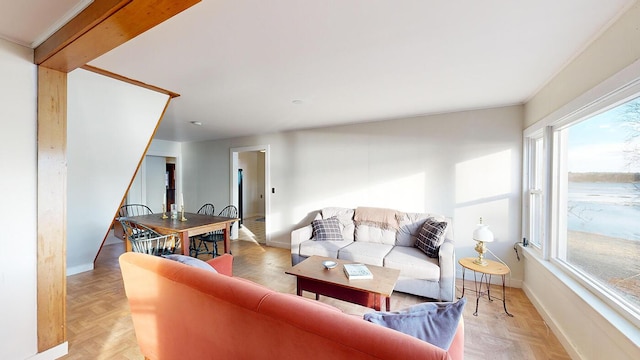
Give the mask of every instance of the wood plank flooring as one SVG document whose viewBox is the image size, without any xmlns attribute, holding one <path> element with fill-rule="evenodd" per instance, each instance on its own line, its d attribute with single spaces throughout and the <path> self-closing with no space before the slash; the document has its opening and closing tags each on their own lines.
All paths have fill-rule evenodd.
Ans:
<svg viewBox="0 0 640 360">
<path fill-rule="evenodd" d="M 95 270 L 68 277 L 67 314 L 67 330 L 69 345 L 69 354 L 63 359 L 142 359 L 136 341 L 120 274 L 117 258 L 124 250 L 124 244 L 105 245 L 97 260 Z M 470 292 L 464 314 L 465 324 L 465 359 L 571 359 L 545 324 L 521 289 L 509 288 L 507 292 L 507 307 L 513 318 L 506 316 L 499 301 L 488 302 L 486 296 L 480 300 L 479 316 L 473 316 L 476 298 Z M 234 275 L 248 279 L 280 292 L 295 293 L 295 278 L 283 273 L 290 265 L 290 253 L 288 249 L 267 247 L 256 242 L 245 228 L 240 228 L 240 240 L 233 241 L 231 246 L 234 257 Z M 371 309 L 321 296 L 320 301 L 333 305 L 350 314 L 362 315 Z M 391 302 L 392 309 L 399 309 L 427 300 L 416 296 L 402 293 L 394 293 Z M 494 295 L 501 294 L 500 288 L 491 288 Z M 460 296 L 462 283 L 458 279 L 457 288 Z M 304 294 L 312 299 L 313 294 Z"/>
</svg>

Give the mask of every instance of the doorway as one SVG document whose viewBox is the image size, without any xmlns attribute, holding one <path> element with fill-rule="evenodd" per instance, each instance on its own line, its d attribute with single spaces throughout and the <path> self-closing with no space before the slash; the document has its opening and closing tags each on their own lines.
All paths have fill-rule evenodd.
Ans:
<svg viewBox="0 0 640 360">
<path fill-rule="evenodd" d="M 231 157 L 231 189 L 230 193 L 231 197 L 230 202 L 242 210 L 242 229 L 254 240 L 259 243 L 268 244 L 270 239 L 269 230 L 269 202 L 270 198 L 269 167 L 269 145 L 259 145 L 250 147 L 232 148 L 230 153 Z"/>
</svg>

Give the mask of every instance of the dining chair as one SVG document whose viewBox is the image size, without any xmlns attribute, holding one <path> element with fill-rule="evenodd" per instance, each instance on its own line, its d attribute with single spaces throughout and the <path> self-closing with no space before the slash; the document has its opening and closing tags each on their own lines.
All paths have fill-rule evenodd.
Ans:
<svg viewBox="0 0 640 360">
<path fill-rule="evenodd" d="M 207 234 L 199 237 L 198 248 L 204 245 L 205 251 L 200 252 L 210 254 L 214 257 L 219 256 L 218 247 L 218 242 L 224 241 L 224 230 L 217 230 Z M 238 214 L 238 210 L 236 206 L 232 205 L 228 205 L 219 212 L 218 216 L 224 217 L 237 218 Z M 206 244 L 212 244 L 211 251 L 209 251 L 209 246 Z M 196 251 L 196 257 L 198 252 Z"/>
<path fill-rule="evenodd" d="M 129 204 L 125 205 L 122 205 L 118 210 L 117 216 L 115 217 L 113 227 L 115 236 L 125 240 L 124 231 L 120 222 L 118 222 L 119 218 L 132 216 L 152 214 L 151 210 L 148 206 L 141 204 Z"/>
<path fill-rule="evenodd" d="M 176 233 L 163 235 L 148 227 L 128 220 L 120 219 L 124 232 L 126 241 L 130 241 L 133 251 L 136 252 L 159 256 L 163 255 L 174 254 L 180 245 L 180 241 L 179 234 Z"/>
<path fill-rule="evenodd" d="M 121 206 L 118 212 L 118 217 L 125 217 L 142 215 L 146 215 L 153 214 L 151 210 L 147 205 L 141 204 L 127 204 Z"/>
<path fill-rule="evenodd" d="M 207 244 L 202 242 L 202 237 L 210 235 L 210 233 L 202 235 L 198 235 L 190 238 L 189 253 L 191 257 L 196 257 L 200 254 L 211 254 L 213 257 L 213 252 L 209 250 Z M 206 203 L 200 207 L 200 209 L 196 212 L 199 214 L 214 216 L 215 214 L 215 206 L 210 203 Z M 201 249 L 204 248 L 204 250 Z"/>
</svg>

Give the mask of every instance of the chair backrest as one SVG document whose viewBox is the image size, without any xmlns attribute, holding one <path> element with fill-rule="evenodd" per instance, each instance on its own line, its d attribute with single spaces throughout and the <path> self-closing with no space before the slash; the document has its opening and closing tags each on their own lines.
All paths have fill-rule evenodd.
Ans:
<svg viewBox="0 0 640 360">
<path fill-rule="evenodd" d="M 232 205 L 227 206 L 221 210 L 218 216 L 221 216 L 233 218 L 237 218 L 238 216 L 238 210 L 236 206 Z M 218 235 L 219 237 L 222 233 L 223 235 L 223 230 L 217 230 L 211 233 Z M 235 222 L 231 224 L 232 227 Z"/>
<path fill-rule="evenodd" d="M 162 235 L 154 230 L 143 225 L 127 220 L 120 219 L 123 228 L 126 240 L 131 242 L 133 252 L 143 253 L 160 256 L 160 255 L 173 254 L 180 245 L 180 239 L 177 233 L 173 234 Z"/>
<path fill-rule="evenodd" d="M 125 217 L 143 215 L 154 214 L 149 207 L 143 204 L 127 204 L 122 206 L 121 206 L 118 212 L 118 217 Z"/>
<path fill-rule="evenodd" d="M 215 214 L 215 209 L 214 205 L 210 203 L 206 203 L 199 209 L 197 213 L 200 214 L 214 216 Z"/>
<path fill-rule="evenodd" d="M 237 218 L 238 214 L 238 209 L 233 205 L 228 205 L 220 211 L 219 216 L 229 217 L 233 218 Z"/>
</svg>

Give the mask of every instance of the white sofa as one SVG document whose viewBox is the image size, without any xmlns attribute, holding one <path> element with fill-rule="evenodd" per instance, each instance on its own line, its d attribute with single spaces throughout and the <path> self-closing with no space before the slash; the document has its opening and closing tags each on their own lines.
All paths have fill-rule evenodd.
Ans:
<svg viewBox="0 0 640 360">
<path fill-rule="evenodd" d="M 400 269 L 400 275 L 395 290 L 443 301 L 455 301 L 455 257 L 452 221 L 444 216 L 425 213 L 407 213 L 390 209 L 379 209 L 395 216 L 396 226 L 379 226 L 358 220 L 357 211 L 364 212 L 363 208 L 352 209 L 332 207 L 322 209 L 316 216 L 315 220 L 338 217 L 343 240 L 339 241 L 314 241 L 312 224 L 291 232 L 291 250 L 292 264 L 295 265 L 310 256 L 316 255 L 393 268 Z M 439 248 L 437 258 L 431 258 L 415 246 L 417 234 L 427 218 L 433 218 L 438 221 L 444 221 L 448 223 L 444 238 L 444 242 Z"/>
</svg>

